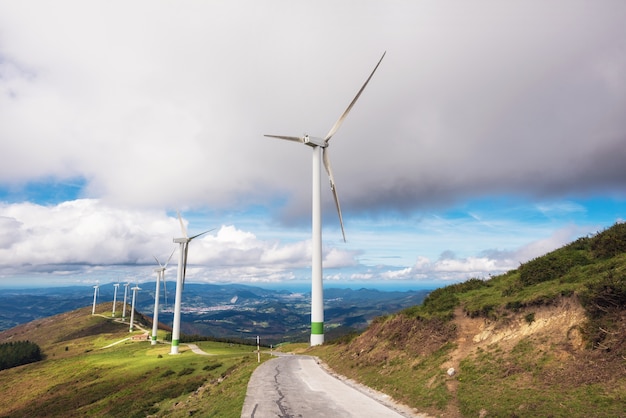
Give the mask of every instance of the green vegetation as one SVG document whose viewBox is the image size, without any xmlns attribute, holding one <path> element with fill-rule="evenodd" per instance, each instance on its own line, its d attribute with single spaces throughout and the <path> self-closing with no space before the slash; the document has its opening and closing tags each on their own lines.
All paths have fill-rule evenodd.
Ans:
<svg viewBox="0 0 626 418">
<path fill-rule="evenodd" d="M 623 417 L 626 401 L 626 225 L 618 224 L 592 237 L 584 237 L 564 247 L 523 264 L 518 269 L 485 280 L 476 278 L 433 291 L 421 305 L 375 319 L 364 333 L 344 336 L 333 343 L 314 348 L 291 344 L 286 349 L 320 356 L 337 372 L 391 395 L 396 400 L 434 416 L 585 417 Z M 240 417 L 249 376 L 258 365 L 254 347 L 231 342 L 195 341 L 209 356 L 194 354 L 183 344 L 180 355 L 171 356 L 167 345 L 127 341 L 129 327 L 104 316 L 92 315 L 87 308 L 37 322 L 15 331 L 15 339 L 24 334 L 47 355 L 42 361 L 0 371 L 0 393 L 12 402 L 0 405 L 0 416 L 35 416 L 180 417 L 193 415 L 207 417 Z"/>
<path fill-rule="evenodd" d="M 581 238 L 572 243 L 543 256 L 524 263 L 516 270 L 485 280 L 474 278 L 464 282 L 437 289 L 429 294 L 422 305 L 406 309 L 402 312 L 410 317 L 452 319 L 456 308 L 461 306 L 465 313 L 473 317 L 481 317 L 496 320 L 524 308 L 535 306 L 549 305 L 563 296 L 578 295 L 592 317 L 604 313 L 610 307 L 621 309 L 625 307 L 626 269 L 626 224 L 619 223 L 595 236 Z M 595 305 L 603 306 L 599 313 Z M 604 299 L 596 302 L 596 298 Z"/>
<path fill-rule="evenodd" d="M 626 406 L 626 269 L 626 224 L 620 223 L 594 236 L 581 238 L 555 251 L 522 264 L 518 269 L 485 280 L 476 278 L 432 291 L 422 304 L 376 320 L 362 335 L 339 340 L 335 344 L 309 350 L 324 359 L 335 370 L 369 386 L 381 390 L 417 410 L 437 415 L 456 416 L 500 416 L 607 417 L 622 416 Z M 577 324 L 567 321 L 575 312 L 581 312 Z M 450 376 L 445 372 L 452 364 L 455 369 Z"/>
<path fill-rule="evenodd" d="M 258 364 L 252 346 L 204 341 L 196 345 L 210 355 L 196 355 L 183 344 L 180 355 L 169 355 L 170 346 L 166 344 L 151 345 L 146 341 L 129 341 L 128 325 L 120 324 L 104 316 L 92 315 L 85 309 L 46 319 L 47 329 L 39 323 L 31 323 L 28 331 L 18 330 L 37 338 L 44 352 L 49 354 L 45 360 L 0 372 L 0 390 L 4 398 L 12 401 L 0 404 L 0 416 L 59 417 L 97 416 L 118 417 L 179 417 L 193 415 L 212 417 L 240 417 L 249 377 Z M 1 347 L 16 346 L 12 342 Z"/>
<path fill-rule="evenodd" d="M 16 342 L 12 342 L 0 344 L 0 370 L 2 370 L 39 361 L 43 359 L 43 357 L 39 346 L 33 342 L 27 341 L 18 341 Z"/>
</svg>

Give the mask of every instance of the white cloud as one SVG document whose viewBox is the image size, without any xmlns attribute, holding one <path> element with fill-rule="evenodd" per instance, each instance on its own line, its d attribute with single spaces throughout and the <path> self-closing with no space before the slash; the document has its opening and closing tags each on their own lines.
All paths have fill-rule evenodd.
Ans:
<svg viewBox="0 0 626 418">
<path fill-rule="evenodd" d="M 317 2 L 313 5 L 277 0 L 268 2 L 64 1 L 26 1 L 0 3 L 0 100 L 2 155 L 0 188 L 20 189 L 27 182 L 79 180 L 85 184 L 79 195 L 85 199 L 47 206 L 4 203 L 0 215 L 0 258 L 8 270 L 21 266 L 39 270 L 72 271 L 77 265 L 150 264 L 152 255 L 166 256 L 178 231 L 177 221 L 166 213 L 174 209 L 250 213 L 250 208 L 263 207 L 267 218 L 219 222 L 220 229 L 192 242 L 190 275 L 196 277 L 245 278 L 249 281 L 299 277 L 311 262 L 308 235 L 286 240 L 284 226 L 307 225 L 310 215 L 310 149 L 266 138 L 262 134 L 324 135 L 344 110 L 385 49 L 385 59 L 331 144 L 333 165 L 349 240 L 345 246 L 326 240 L 325 261 L 329 277 L 419 280 L 457 277 L 501 269 L 563 243 L 567 233 L 544 238 L 570 221 L 586 234 L 593 215 L 574 198 L 624 196 L 626 80 L 626 2 L 608 0 L 601 8 L 581 0 L 533 1 L 499 4 L 486 0 L 463 4 L 411 2 Z M 544 222 L 537 228 L 515 210 L 518 221 L 471 207 L 462 219 L 438 211 L 463 208 L 463 201 L 504 195 L 536 200 Z M 336 224 L 332 198 L 326 187 L 323 198 L 326 225 Z M 447 248 L 459 256 L 436 259 Z M 605 224 L 621 214 L 603 214 Z M 259 228 L 276 231 L 260 237 Z"/>
</svg>

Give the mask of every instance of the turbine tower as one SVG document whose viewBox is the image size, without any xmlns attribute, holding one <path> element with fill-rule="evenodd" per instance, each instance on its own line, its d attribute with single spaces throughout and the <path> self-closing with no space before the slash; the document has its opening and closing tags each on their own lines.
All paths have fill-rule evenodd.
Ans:
<svg viewBox="0 0 626 418">
<path fill-rule="evenodd" d="M 125 283 L 124 286 L 125 287 L 124 292 L 123 313 L 122 316 L 122 321 L 125 321 L 126 315 L 127 297 L 129 283 Z"/>
<path fill-rule="evenodd" d="M 97 284 L 93 286 L 94 290 L 94 294 L 92 311 L 92 315 L 96 314 L 95 313 L 97 300 L 97 296 L 99 292 L 99 284 Z"/>
<path fill-rule="evenodd" d="M 132 288 L 133 292 L 132 297 L 131 314 L 130 321 L 129 332 L 132 332 L 133 330 L 134 315 L 135 309 L 136 294 L 138 290 L 142 290 L 138 287 L 137 283 L 136 286 Z"/>
<path fill-rule="evenodd" d="M 119 283 L 116 283 L 112 286 L 114 286 L 114 297 L 112 309 L 112 317 L 114 318 L 115 316 L 116 306 L 117 292 L 119 287 Z"/>
<path fill-rule="evenodd" d="M 189 243 L 194 239 L 213 230 L 211 230 L 200 233 L 189 238 L 181 217 L 179 212 L 178 217 L 181 228 L 183 234 L 183 238 L 174 238 L 172 242 L 179 244 L 179 259 L 178 264 L 174 312 L 172 332 L 171 354 L 179 354 L 180 327 L 182 294 L 185 278 Z"/>
<path fill-rule="evenodd" d="M 312 268 L 311 335 L 311 346 L 324 344 L 323 280 L 322 275 L 322 237 L 321 214 L 321 159 L 330 180 L 330 185 L 339 218 L 344 243 L 346 241 L 343 220 L 333 174 L 328 154 L 329 141 L 337 131 L 367 85 L 385 56 L 385 51 L 372 72 L 347 108 L 324 138 L 318 138 L 305 135 L 301 137 L 273 135 L 264 135 L 268 137 L 275 138 L 297 142 L 312 147 Z"/>
<path fill-rule="evenodd" d="M 166 298 L 166 284 L 164 276 L 166 268 L 174 253 L 175 249 L 172 252 L 165 265 L 161 265 L 160 261 L 155 257 L 154 257 L 158 264 L 159 264 L 159 268 L 155 268 L 154 271 L 157 275 L 156 283 L 155 298 L 155 302 L 153 318 L 153 323 L 151 345 L 156 345 L 157 343 L 158 320 L 159 308 L 160 282 L 163 281 L 165 296 Z"/>
</svg>

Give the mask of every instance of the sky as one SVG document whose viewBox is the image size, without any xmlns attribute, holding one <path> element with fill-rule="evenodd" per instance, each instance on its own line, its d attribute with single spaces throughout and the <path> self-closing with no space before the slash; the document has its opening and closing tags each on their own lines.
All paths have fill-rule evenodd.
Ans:
<svg viewBox="0 0 626 418">
<path fill-rule="evenodd" d="M 624 220 L 626 205 L 626 4 L 623 0 L 427 1 L 313 1 L 66 1 L 0 0 L 0 286 L 57 285 L 154 281 L 155 256 L 163 263 L 176 248 L 172 239 L 181 236 L 177 210 L 190 234 L 211 230 L 190 243 L 187 281 L 286 286 L 310 281 L 311 197 L 311 148 L 263 135 L 326 136 L 386 51 L 385 58 L 328 146 L 348 240 L 344 243 L 327 178 L 322 178 L 324 286 L 428 288 L 500 274 L 583 236 L 594 234 Z M 165 277 L 174 280 L 177 254 L 173 256 Z"/>
</svg>

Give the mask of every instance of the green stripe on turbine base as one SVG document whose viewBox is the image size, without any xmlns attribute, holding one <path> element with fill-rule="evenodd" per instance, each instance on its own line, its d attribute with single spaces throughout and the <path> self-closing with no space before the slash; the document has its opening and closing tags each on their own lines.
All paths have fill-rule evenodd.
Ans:
<svg viewBox="0 0 626 418">
<path fill-rule="evenodd" d="M 311 334 L 319 334 L 323 335 L 324 333 L 324 323 L 322 322 L 312 322 L 311 325 Z"/>
<path fill-rule="evenodd" d="M 172 341 L 171 345 L 174 346 L 176 346 L 176 348 L 179 344 L 179 340 L 172 340 Z"/>
<path fill-rule="evenodd" d="M 152 341 L 156 341 L 157 340 L 157 336 L 152 336 Z"/>
</svg>

